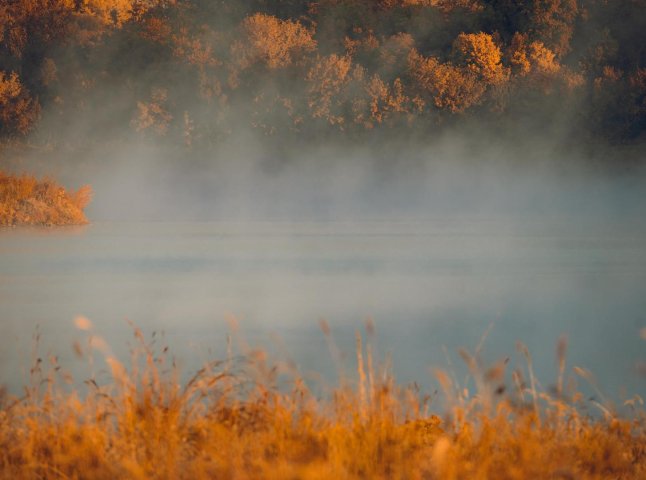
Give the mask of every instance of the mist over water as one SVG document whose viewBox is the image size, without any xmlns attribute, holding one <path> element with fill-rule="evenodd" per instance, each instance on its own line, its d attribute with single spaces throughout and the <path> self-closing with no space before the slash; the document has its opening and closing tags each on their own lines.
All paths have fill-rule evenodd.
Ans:
<svg viewBox="0 0 646 480">
<path fill-rule="evenodd" d="M 549 217 L 570 217 L 573 223 L 624 224 L 640 223 L 645 201 L 644 175 L 639 149 L 601 147 L 596 151 L 565 149 L 554 140 L 536 139 L 511 140 L 500 133 L 483 129 L 478 132 L 460 131 L 423 142 L 406 142 L 387 136 L 372 143 L 345 145 L 332 142 L 298 146 L 288 142 L 280 147 L 250 134 L 241 134 L 213 149 L 194 151 L 141 141 L 126 141 L 68 155 L 63 152 L 24 158 L 7 166 L 14 171 L 28 171 L 53 176 L 69 187 L 90 183 L 96 195 L 87 212 L 93 221 L 333 220 L 416 219 L 457 214 L 466 215 L 503 216 L 513 219 L 536 214 Z"/>
<path fill-rule="evenodd" d="M 556 378 L 555 344 L 562 333 L 569 337 L 569 364 L 589 368 L 611 396 L 646 392 L 635 365 L 646 356 L 639 330 L 646 325 L 646 233 L 643 176 L 633 169 L 586 166 L 577 155 L 560 159 L 552 149 L 497 148 L 495 143 L 476 145 L 448 138 L 431 149 L 385 150 L 321 147 L 284 157 L 249 140 L 226 145 L 206 158 L 169 159 L 151 145 L 126 146 L 88 158 L 56 163 L 56 176 L 71 187 L 92 180 L 96 198 L 87 213 L 94 223 L 80 229 L 21 229 L 0 231 L 0 294 L 5 330 L 2 340 L 2 376 L 13 389 L 25 381 L 32 331 L 40 324 L 46 347 L 74 365 L 71 343 L 82 334 L 73 328 L 74 316 L 86 315 L 115 351 L 125 356 L 132 331 L 126 318 L 148 333 L 161 331 L 185 370 L 196 370 L 207 357 L 226 355 L 227 318 L 235 316 L 247 340 L 294 360 L 304 372 L 317 371 L 333 378 L 335 367 L 318 326 L 319 318 L 327 319 L 352 371 L 354 332 L 370 317 L 376 322 L 380 355 L 391 352 L 397 378 L 433 387 L 429 366 L 446 366 L 445 346 L 458 372 L 464 371 L 455 353 L 459 347 L 473 348 L 491 325 L 483 351 L 484 359 L 517 358 L 516 341 L 524 341 L 534 356 L 539 378 L 547 385 Z M 511 158 L 524 151 L 525 159 Z"/>
<path fill-rule="evenodd" d="M 0 230 L 0 307 L 4 329 L 0 344 L 0 378 L 16 391 L 27 380 L 33 331 L 40 325 L 44 350 L 57 354 L 83 378 L 88 375 L 72 354 L 71 344 L 83 335 L 73 327 L 73 318 L 84 314 L 117 353 L 127 359 L 132 321 L 148 334 L 162 332 L 185 371 L 196 371 L 205 359 L 226 355 L 227 318 L 236 317 L 248 341 L 293 359 L 303 372 L 316 371 L 333 378 L 335 366 L 318 325 L 320 318 L 329 322 L 352 371 L 355 332 L 370 317 L 377 325 L 380 356 L 390 352 L 397 378 L 434 388 L 429 366 L 445 366 L 460 346 L 473 349 L 491 326 L 482 355 L 491 361 L 510 356 L 517 359 L 516 341 L 525 341 L 534 357 L 538 377 L 547 384 L 556 378 L 555 347 L 561 334 L 570 339 L 569 364 L 590 368 L 611 395 L 646 393 L 635 366 L 646 354 L 639 330 L 646 326 L 646 195 L 642 148 L 577 142 L 575 102 L 549 108 L 543 115 L 519 114 L 488 125 L 479 115 L 418 125 L 410 130 L 384 127 L 354 137 L 315 131 L 268 138 L 250 128 L 242 106 L 231 103 L 224 127 L 229 133 L 190 148 L 175 140 L 132 132 L 133 97 L 108 83 L 87 103 L 97 105 L 62 125 L 55 108 L 44 109 L 41 127 L 31 138 L 45 145 L 47 132 L 56 132 L 57 148 L 1 158 L 5 170 L 52 176 L 71 189 L 90 183 L 95 196 L 86 213 L 93 224 L 82 228 Z M 145 74 L 132 74 L 142 91 L 152 90 L 156 83 Z M 216 108 L 177 101 L 176 111 Z M 268 125 L 282 125 L 278 112 L 266 112 Z M 162 66 L 160 77 L 170 76 L 170 66 Z M 194 87 L 181 81 L 180 91 Z M 452 368 L 464 372 L 459 359 Z"/>
</svg>

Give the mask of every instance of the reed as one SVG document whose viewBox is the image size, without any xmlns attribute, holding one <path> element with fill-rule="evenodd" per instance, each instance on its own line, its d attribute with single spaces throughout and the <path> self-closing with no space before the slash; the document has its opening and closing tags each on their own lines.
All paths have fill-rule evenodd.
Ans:
<svg viewBox="0 0 646 480">
<path fill-rule="evenodd" d="M 79 317 L 76 325 L 89 336 L 74 347 L 79 356 L 89 360 L 99 353 L 109 370 L 108 382 L 89 377 L 85 393 L 68 389 L 69 379 L 54 356 L 46 361 L 35 357 L 31 382 L 20 399 L 4 394 L 0 406 L 0 478 L 193 479 L 220 478 L 352 479 L 356 478 L 455 479 L 524 479 L 528 478 L 625 479 L 646 478 L 646 438 L 641 398 L 636 397 L 627 403 L 634 411 L 629 417 L 618 415 L 606 404 L 597 417 L 582 413 L 583 396 L 559 373 L 559 387 L 552 393 L 542 390 L 531 369 L 531 357 L 522 345 L 518 348 L 528 358 L 525 365 L 513 373 L 514 385 L 506 386 L 508 362 L 503 360 L 485 369 L 477 353 L 462 352 L 477 390 L 472 392 L 457 383 L 450 371 L 436 371 L 447 404 L 438 415 L 432 413 L 436 406 L 414 386 L 399 386 L 386 363 L 376 361 L 371 339 L 373 327 L 369 324 L 367 337 L 357 334 L 356 374 L 340 376 L 339 385 L 324 394 L 315 394 L 290 363 L 272 362 L 263 351 L 247 348 L 237 356 L 230 352 L 224 360 L 207 363 L 188 380 L 182 381 L 167 347 L 156 347 L 135 327 L 132 357 L 127 364 L 115 358 L 106 344 L 94 334 L 89 320 Z M 330 328 L 323 323 L 324 333 L 332 345 Z M 558 352 L 565 358 L 564 342 L 559 343 Z"/>
</svg>

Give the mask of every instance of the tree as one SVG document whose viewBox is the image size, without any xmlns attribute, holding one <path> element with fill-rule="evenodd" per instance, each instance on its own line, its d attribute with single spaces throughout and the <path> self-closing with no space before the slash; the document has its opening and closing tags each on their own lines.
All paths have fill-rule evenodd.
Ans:
<svg viewBox="0 0 646 480">
<path fill-rule="evenodd" d="M 409 56 L 409 67 L 411 75 L 421 93 L 422 97 L 430 97 L 436 108 L 454 113 L 461 113 L 473 106 L 479 104 L 482 99 L 486 86 L 471 69 L 457 67 L 449 62 L 442 63 L 435 57 L 424 57 L 414 50 Z"/>
<path fill-rule="evenodd" d="M 643 138 L 646 131 L 646 83 L 646 68 L 638 69 L 631 73 L 627 73 L 608 66 L 603 71 L 601 75 L 594 79 L 591 100 L 591 117 L 593 130 L 616 142 Z"/>
<path fill-rule="evenodd" d="M 324 57 L 318 57 L 307 74 L 308 90 L 308 105 L 313 118 L 322 118 L 332 125 L 339 125 L 345 123 L 344 100 L 344 90 L 352 79 L 352 59 L 348 56 L 340 56 L 334 54 Z"/>
<path fill-rule="evenodd" d="M 86 11 L 102 21 L 105 24 L 116 26 L 120 26 L 131 18 L 136 11 L 140 15 L 146 6 L 150 6 L 157 2 L 153 0 L 145 2 L 146 5 L 140 0 L 80 0 L 81 10 Z"/>
<path fill-rule="evenodd" d="M 315 50 L 316 44 L 311 31 L 304 27 L 300 22 L 288 20 L 281 20 L 273 16 L 262 14 L 256 14 L 244 19 L 241 26 L 242 39 L 234 43 L 232 47 L 238 63 L 241 68 L 245 68 L 257 62 L 265 63 L 270 69 L 285 67 L 299 60 L 304 54 Z"/>
<path fill-rule="evenodd" d="M 364 128 L 370 129 L 379 124 L 394 124 L 398 119 L 408 117 L 409 110 L 411 107 L 411 99 L 405 94 L 402 82 L 398 77 L 391 85 L 385 82 L 376 73 L 364 85 L 364 94 L 359 98 L 353 99 L 353 105 L 354 121 L 364 126 Z"/>
<path fill-rule="evenodd" d="M 517 83 L 521 83 L 525 87 L 539 92 L 544 95 L 550 94 L 556 88 L 572 89 L 581 85 L 583 81 L 580 75 L 575 73 L 558 62 L 555 53 L 539 41 L 528 42 L 527 35 L 517 34 L 512 39 L 508 55 L 512 70 L 516 74 Z"/>
<path fill-rule="evenodd" d="M 579 13 L 577 0 L 533 0 L 528 7 L 530 22 L 530 26 L 529 31 L 532 35 L 533 40 L 542 42 L 546 46 L 555 53 L 557 58 L 561 58 L 571 50 L 570 44 L 573 34 L 576 19 Z"/>
<path fill-rule="evenodd" d="M 0 132 L 9 135 L 16 134 L 25 135 L 33 128 L 40 115 L 40 105 L 38 100 L 31 98 L 28 91 L 24 87 L 15 71 L 10 74 L 0 71 Z"/>
<path fill-rule="evenodd" d="M 173 116 L 168 110 L 168 94 L 167 90 L 160 88 L 154 88 L 151 93 L 150 101 L 144 102 L 137 102 L 137 112 L 131 122 L 131 126 L 138 132 L 152 131 L 159 136 L 164 136 L 168 131 Z"/>
<path fill-rule="evenodd" d="M 461 33 L 455 41 L 453 47 L 454 55 L 458 60 L 462 64 L 484 81 L 489 84 L 498 84 L 504 82 L 508 77 L 508 70 L 502 66 L 502 55 L 500 50 L 493 40 L 492 35 L 481 32 L 473 34 Z"/>
</svg>

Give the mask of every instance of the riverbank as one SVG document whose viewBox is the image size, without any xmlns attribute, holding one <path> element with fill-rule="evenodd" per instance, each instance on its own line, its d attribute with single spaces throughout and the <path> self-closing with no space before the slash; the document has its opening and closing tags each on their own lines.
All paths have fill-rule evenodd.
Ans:
<svg viewBox="0 0 646 480">
<path fill-rule="evenodd" d="M 75 192 L 67 190 L 51 179 L 45 178 L 40 180 L 31 175 L 9 175 L 0 171 L 0 226 L 11 226 L 30 225 L 47 226 L 80 225 L 89 223 L 83 211 L 90 201 L 92 196 L 92 190 L 89 185 L 85 185 Z"/>
</svg>

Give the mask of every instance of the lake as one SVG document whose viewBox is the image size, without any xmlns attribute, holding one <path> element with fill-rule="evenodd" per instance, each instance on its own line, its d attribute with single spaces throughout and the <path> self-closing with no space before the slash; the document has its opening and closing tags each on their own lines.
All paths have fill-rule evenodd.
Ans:
<svg viewBox="0 0 646 480">
<path fill-rule="evenodd" d="M 489 328 L 481 354 L 487 363 L 509 356 L 514 364 L 521 364 L 515 341 L 524 341 L 534 358 L 538 377 L 546 387 L 556 379 L 555 347 L 560 334 L 569 337 L 568 365 L 585 367 L 595 373 L 605 392 L 617 399 L 637 393 L 646 394 L 646 380 L 637 373 L 636 365 L 646 358 L 646 343 L 639 335 L 646 322 L 646 229 L 549 217 L 520 218 L 451 216 L 412 221 L 312 222 L 100 223 L 84 227 L 43 229 L 21 228 L 0 230 L 0 381 L 16 392 L 27 381 L 35 328 L 41 332 L 41 354 L 56 353 L 65 367 L 82 373 L 72 349 L 73 342 L 88 335 L 74 327 L 74 318 L 84 314 L 118 355 L 125 355 L 133 336 L 128 320 L 141 328 L 149 339 L 153 331 L 169 344 L 184 371 L 195 371 L 205 359 L 225 357 L 230 318 L 236 317 L 240 332 L 234 337 L 265 348 L 278 357 L 292 359 L 304 373 L 315 372 L 333 376 L 336 367 L 318 323 L 325 318 L 338 345 L 346 355 L 346 368 L 352 372 L 355 329 L 363 330 L 366 319 L 372 318 L 376 326 L 376 347 L 380 358 L 391 355 L 395 373 L 400 382 L 416 381 L 433 389 L 431 367 L 448 368 L 447 355 L 458 373 L 464 371 L 456 351 L 460 346 L 473 350 Z"/>
</svg>

